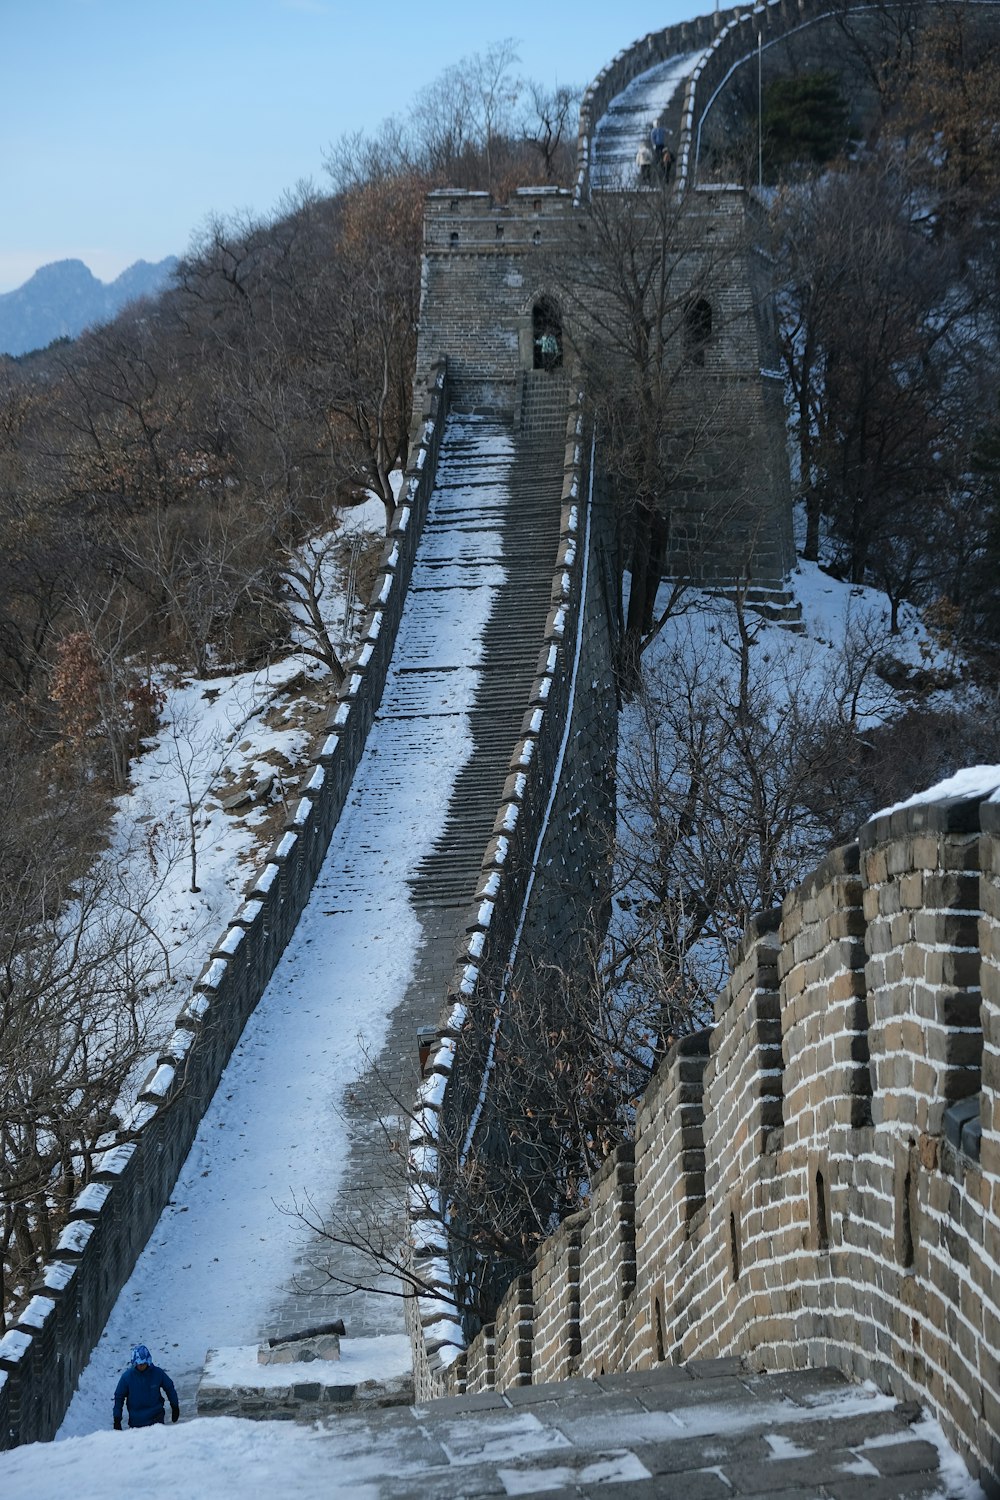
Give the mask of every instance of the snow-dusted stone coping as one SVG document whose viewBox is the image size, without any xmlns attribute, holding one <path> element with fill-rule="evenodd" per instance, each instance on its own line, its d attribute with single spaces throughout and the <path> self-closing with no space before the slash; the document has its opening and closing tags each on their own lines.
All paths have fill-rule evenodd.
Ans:
<svg viewBox="0 0 1000 1500">
<path fill-rule="evenodd" d="M 40 1272 L 29 1307 L 0 1341 L 0 1449 L 53 1436 L 107 1318 L 166 1202 L 226 1063 L 299 919 L 343 807 L 381 696 L 435 474 L 448 397 L 446 364 L 442 360 L 430 373 L 421 408 L 417 401 L 410 461 L 372 595 L 361 645 L 342 687 L 315 764 L 307 772 L 284 829 L 267 854 L 246 900 L 218 939 L 179 1014 L 173 1035 L 151 1063 L 139 1100 L 117 1143 L 96 1159 L 92 1177 L 75 1200 L 52 1256 Z"/>
<path fill-rule="evenodd" d="M 929 1408 L 989 1495 L 1000 1488 L 1000 767 L 977 768 L 867 822 L 856 843 L 834 851 L 776 910 L 756 917 L 732 955 L 732 979 L 717 999 L 713 1028 L 679 1042 L 664 1059 L 640 1106 L 634 1143 L 620 1147 L 595 1178 L 588 1203 L 540 1247 L 531 1270 L 511 1286 L 493 1324 L 445 1366 L 429 1357 L 418 1377 L 438 1392 L 478 1391 L 642 1368 L 656 1362 L 749 1355 L 760 1369 L 829 1366 Z"/>
<path fill-rule="evenodd" d="M 425 1295 L 407 1302 L 408 1324 L 414 1344 L 414 1370 L 418 1399 L 448 1390 L 450 1369 L 464 1356 L 465 1337 L 455 1316 L 445 1232 L 439 1199 L 437 1142 L 455 1057 L 456 1041 L 483 975 L 501 972 L 512 962 L 531 887 L 538 846 L 545 827 L 572 703 L 578 624 L 583 603 L 588 524 L 589 452 L 586 448 L 581 396 L 575 397 L 568 413 L 559 542 L 551 590 L 551 605 L 539 651 L 538 666 L 487 849 L 452 983 L 440 1018 L 438 1035 L 425 1064 L 410 1131 L 410 1179 L 408 1206 L 412 1251 L 422 1279 L 440 1290 L 440 1295 Z M 462 1079 L 461 1095 L 470 1098 L 470 1080 Z M 481 1085 L 471 1080 L 472 1099 Z"/>
</svg>

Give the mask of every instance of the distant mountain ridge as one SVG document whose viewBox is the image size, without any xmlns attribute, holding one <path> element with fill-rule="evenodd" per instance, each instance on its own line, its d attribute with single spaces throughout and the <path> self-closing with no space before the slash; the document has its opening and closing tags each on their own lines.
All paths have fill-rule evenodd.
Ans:
<svg viewBox="0 0 1000 1500">
<path fill-rule="evenodd" d="M 82 260 L 69 258 L 40 267 L 21 287 L 0 296 L 0 354 L 17 355 L 42 348 L 60 337 L 75 337 L 86 328 L 109 319 L 129 302 L 141 297 L 154 295 L 163 290 L 179 261 L 172 255 L 155 264 L 139 259 L 111 282 L 105 283 L 97 279 Z"/>
</svg>

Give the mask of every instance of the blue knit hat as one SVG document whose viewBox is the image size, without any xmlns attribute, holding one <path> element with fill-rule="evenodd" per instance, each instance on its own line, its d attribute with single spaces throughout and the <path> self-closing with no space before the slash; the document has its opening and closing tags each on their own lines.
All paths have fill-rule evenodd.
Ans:
<svg viewBox="0 0 1000 1500">
<path fill-rule="evenodd" d="M 152 1359 L 149 1349 L 143 1343 L 132 1347 L 130 1355 L 130 1362 L 133 1365 L 146 1364 L 152 1364 Z"/>
</svg>

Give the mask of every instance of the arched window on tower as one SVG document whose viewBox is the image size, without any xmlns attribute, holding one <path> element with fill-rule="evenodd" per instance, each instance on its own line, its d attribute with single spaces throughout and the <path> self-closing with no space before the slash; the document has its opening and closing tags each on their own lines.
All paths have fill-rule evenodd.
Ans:
<svg viewBox="0 0 1000 1500">
<path fill-rule="evenodd" d="M 705 352 L 712 335 L 712 309 L 710 303 L 704 298 L 698 298 L 689 304 L 684 315 L 683 338 L 684 356 L 687 363 L 699 366 L 705 365 Z"/>
<path fill-rule="evenodd" d="M 533 368 L 550 371 L 561 367 L 563 360 L 563 334 L 561 318 L 558 306 L 552 298 L 543 295 L 535 304 L 532 312 Z"/>
</svg>

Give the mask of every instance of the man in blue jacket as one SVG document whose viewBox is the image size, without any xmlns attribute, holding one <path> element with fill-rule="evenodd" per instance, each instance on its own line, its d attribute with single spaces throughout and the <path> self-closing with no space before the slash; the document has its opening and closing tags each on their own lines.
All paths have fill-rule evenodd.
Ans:
<svg viewBox="0 0 1000 1500">
<path fill-rule="evenodd" d="M 153 1364 L 149 1349 L 142 1344 L 132 1347 L 129 1365 L 122 1374 L 115 1390 L 113 1412 L 114 1430 L 122 1430 L 123 1402 L 128 1404 L 129 1428 L 140 1428 L 163 1423 L 165 1418 L 163 1392 L 170 1403 L 172 1421 L 176 1423 L 179 1418 L 179 1405 L 175 1386 L 164 1370 Z"/>
</svg>

